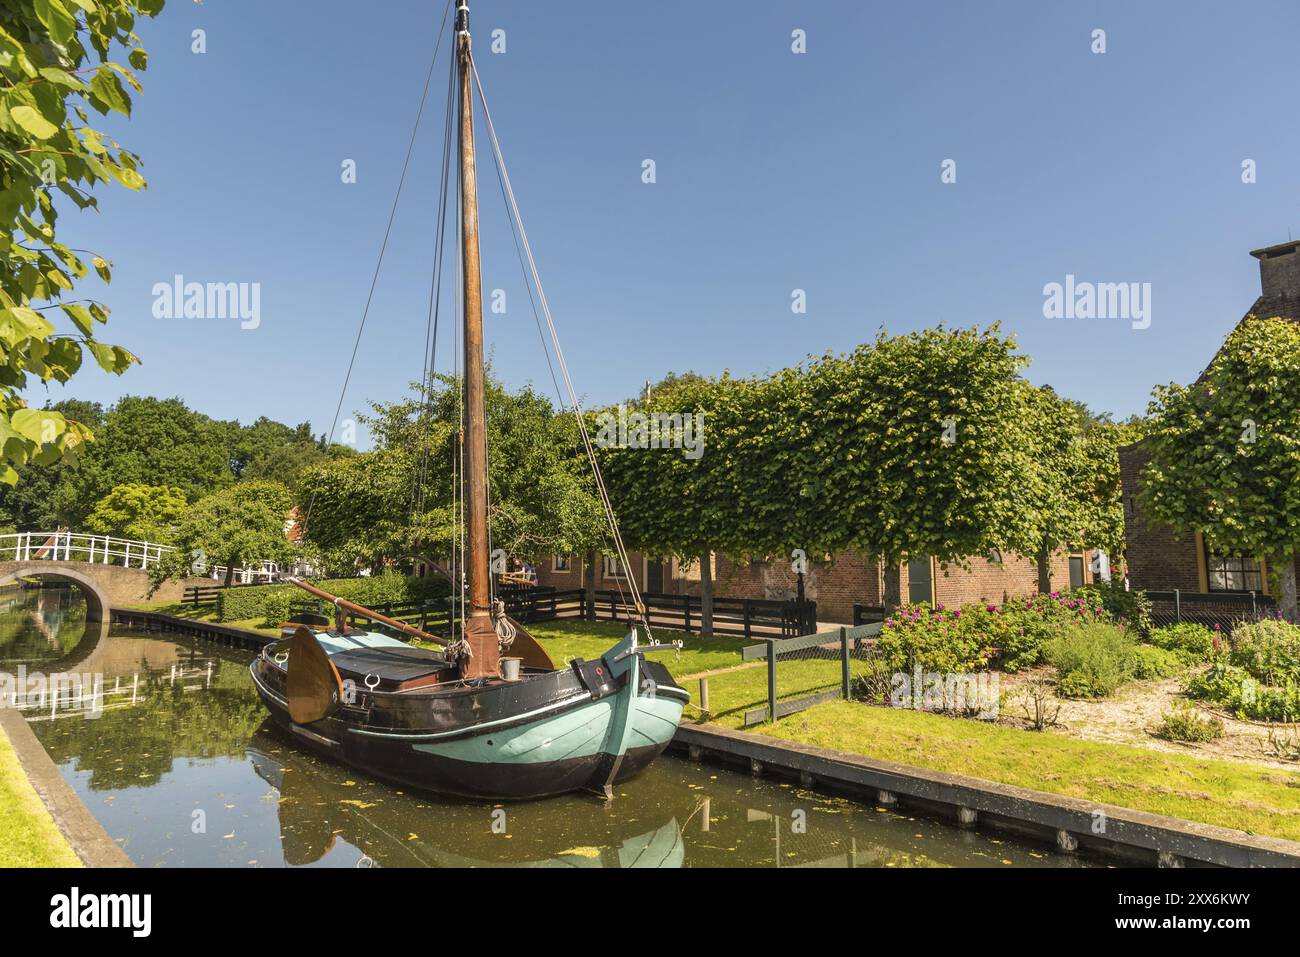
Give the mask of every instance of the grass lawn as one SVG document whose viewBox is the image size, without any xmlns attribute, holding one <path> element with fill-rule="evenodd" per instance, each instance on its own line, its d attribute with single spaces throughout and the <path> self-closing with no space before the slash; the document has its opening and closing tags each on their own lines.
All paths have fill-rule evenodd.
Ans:
<svg viewBox="0 0 1300 957">
<path fill-rule="evenodd" d="M 857 702 L 834 701 L 753 729 L 773 737 L 861 754 L 903 764 L 954 773 L 1266 835 L 1300 841 L 1300 773 L 1158 752 L 1133 746 L 1077 740 L 1045 732 L 1035 732 L 901 709 L 868 706 Z"/>
<path fill-rule="evenodd" d="M 80 867 L 80 861 L 55 824 L 40 798 L 30 784 L 4 732 L 0 730 L 0 867 Z"/>
<path fill-rule="evenodd" d="M 590 660 L 598 658 L 626 635 L 626 627 L 616 622 L 592 622 L 577 620 L 559 620 L 524 626 L 540 641 L 558 665 L 566 659 L 580 657 Z M 659 643 L 681 640 L 684 646 L 679 653 L 670 651 L 650 653 L 647 658 L 660 662 L 677 678 L 741 664 L 741 650 L 745 643 L 742 638 L 722 637 L 705 638 L 698 635 L 656 628 L 653 637 Z"/>
</svg>

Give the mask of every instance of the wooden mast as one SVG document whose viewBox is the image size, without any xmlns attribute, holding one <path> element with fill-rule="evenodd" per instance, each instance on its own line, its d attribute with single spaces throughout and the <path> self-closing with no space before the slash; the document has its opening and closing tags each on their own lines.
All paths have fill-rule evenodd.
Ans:
<svg viewBox="0 0 1300 957">
<path fill-rule="evenodd" d="M 491 616 L 490 597 L 490 563 L 487 518 L 487 455 L 481 282 L 476 171 L 473 120 L 473 71 L 467 0 L 458 3 L 456 37 L 460 98 L 460 165 L 462 265 L 463 273 L 464 411 L 465 415 L 464 452 L 464 497 L 466 513 L 466 579 L 469 614 L 464 633 L 471 657 L 461 662 L 462 678 L 499 677 L 499 642 Z"/>
</svg>

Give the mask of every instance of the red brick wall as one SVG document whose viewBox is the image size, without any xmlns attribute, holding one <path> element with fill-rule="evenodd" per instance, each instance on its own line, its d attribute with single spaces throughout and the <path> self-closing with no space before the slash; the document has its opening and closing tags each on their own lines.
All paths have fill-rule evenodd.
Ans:
<svg viewBox="0 0 1300 957">
<path fill-rule="evenodd" d="M 831 560 L 809 559 L 809 571 L 805 575 L 805 597 L 818 603 L 818 617 L 824 621 L 850 622 L 852 618 L 852 604 L 877 605 L 881 603 L 879 567 L 875 561 L 857 551 L 845 551 L 832 556 Z M 719 596 L 778 599 L 794 599 L 798 583 L 789 559 L 783 558 L 764 562 L 737 560 L 724 555 L 718 555 L 715 593 Z"/>
<path fill-rule="evenodd" d="M 827 622 L 851 622 L 853 604 L 883 605 L 880 563 L 861 552 L 850 550 L 833 555 L 830 560 L 811 560 L 805 579 L 805 595 L 818 603 L 818 619 Z M 955 565 L 937 567 L 935 578 L 936 601 L 951 606 L 979 602 L 1000 602 L 1013 595 L 1031 595 L 1037 592 L 1037 570 L 1033 560 L 1009 552 L 1000 566 L 983 557 L 971 558 L 968 570 Z M 797 582 L 788 559 L 750 561 L 715 555 L 714 590 L 718 597 L 794 599 Z M 569 574 L 555 572 L 549 557 L 539 565 L 539 584 L 565 589 L 583 587 L 582 559 L 574 557 Z M 697 572 L 688 574 L 675 561 L 666 563 L 664 581 L 667 594 L 700 594 Z M 1066 589 L 1069 583 L 1068 555 L 1062 552 L 1053 557 L 1053 588 Z M 596 585 L 597 590 L 617 590 L 617 581 L 603 576 L 603 561 L 598 559 Z M 642 555 L 635 553 L 630 556 L 637 583 L 644 588 Z M 908 595 L 907 567 L 904 562 L 900 574 L 902 596 Z M 1085 555 L 1085 581 L 1091 581 L 1091 551 Z"/>
<path fill-rule="evenodd" d="M 1201 591 L 1195 537 L 1191 535 L 1177 536 L 1173 530 L 1150 519 L 1145 513 L 1138 496 L 1140 471 L 1150 459 L 1150 452 L 1145 441 L 1119 449 L 1119 454 L 1125 526 L 1126 562 L 1131 588 L 1145 590 L 1180 590 L 1196 592 Z"/>
<path fill-rule="evenodd" d="M 805 583 L 806 596 L 818 603 L 818 617 L 824 621 L 851 621 L 853 604 L 881 605 L 883 584 L 879 563 L 857 551 L 846 551 L 833 556 L 832 562 L 813 561 Z M 1013 595 L 1031 595 L 1037 592 L 1037 567 L 1032 560 L 1009 552 L 1000 566 L 983 557 L 971 558 L 967 569 L 954 565 L 938 566 L 935 578 L 936 601 L 952 606 L 977 602 L 1000 602 Z M 794 578 L 787 562 L 742 562 L 719 556 L 716 594 L 736 597 L 775 598 L 794 597 Z M 1054 556 L 1052 566 L 1053 587 L 1063 590 L 1069 587 L 1069 555 L 1063 551 Z M 901 594 L 906 597 L 909 586 L 906 563 L 900 569 Z M 1085 554 L 1085 582 L 1092 581 L 1090 564 L 1094 553 Z"/>
<path fill-rule="evenodd" d="M 582 588 L 586 580 L 584 556 L 574 556 L 570 558 L 569 572 L 559 572 L 554 569 L 554 557 L 549 555 L 537 563 L 539 584 L 563 590 Z M 699 588 L 698 582 L 686 582 L 678 561 L 664 561 L 663 592 L 669 594 L 683 594 L 694 584 L 694 593 L 698 594 Z M 620 583 L 626 586 L 626 579 L 605 575 L 605 559 L 598 555 L 595 572 L 595 590 L 618 591 Z M 641 553 L 629 552 L 629 562 L 631 573 L 640 590 L 646 591 L 647 562 Z"/>
</svg>

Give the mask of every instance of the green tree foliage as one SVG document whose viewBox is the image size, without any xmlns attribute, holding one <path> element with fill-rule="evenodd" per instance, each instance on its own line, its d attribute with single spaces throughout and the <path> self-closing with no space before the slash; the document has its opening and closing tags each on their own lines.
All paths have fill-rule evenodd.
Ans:
<svg viewBox="0 0 1300 957">
<path fill-rule="evenodd" d="M 176 527 L 186 512 L 187 502 L 184 492 L 176 487 L 130 484 L 117 486 L 94 507 L 82 526 L 88 532 L 166 544 L 170 544 L 174 538 Z"/>
<path fill-rule="evenodd" d="M 27 473 L 17 488 L 0 487 L 0 523 L 26 530 L 51 530 L 62 525 L 80 529 L 98 502 L 120 485 L 179 487 L 190 502 L 242 479 L 278 481 L 291 486 L 304 467 L 354 452 L 338 444 L 325 448 L 312 437 L 309 423 L 290 427 L 266 418 L 242 428 L 238 422 L 215 420 L 189 408 L 182 400 L 126 397 L 106 413 L 98 405 L 70 399 L 50 407 L 92 427 L 98 440 L 87 447 L 77 467 L 67 461 Z"/>
<path fill-rule="evenodd" d="M 679 387 L 654 391 L 645 411 L 704 412 L 705 452 L 693 461 L 675 449 L 612 449 L 603 454 L 605 471 L 629 545 L 655 554 L 688 557 L 712 548 L 740 555 L 788 554 L 796 546 L 812 555 L 854 546 L 896 562 L 907 554 L 924 554 L 955 562 L 993 546 L 1020 548 L 1032 537 L 1032 522 L 1024 515 L 1025 494 L 1009 476 L 1024 475 L 1032 463 L 1023 420 L 1021 354 L 995 330 L 932 329 L 893 337 L 884 335 L 844 356 L 825 355 L 802 367 L 759 379 L 690 380 Z"/>
<path fill-rule="evenodd" d="M 21 481 L 15 486 L 0 485 L 0 524 L 9 528 L 36 531 L 52 531 L 61 525 L 59 507 L 76 465 L 69 460 L 62 460 L 46 467 L 26 470 Z M 84 424 L 98 435 L 103 425 L 104 411 L 100 404 L 72 399 L 52 404 L 48 408 L 59 412 L 67 418 Z"/>
<path fill-rule="evenodd" d="M 186 574 L 195 560 L 211 565 L 224 565 L 227 569 L 226 583 L 230 582 L 233 569 L 266 560 L 287 563 L 293 558 L 293 548 L 286 535 L 286 526 L 292 505 L 292 494 L 287 487 L 279 483 L 257 481 L 242 483 L 206 496 L 187 509 L 177 528 L 175 539 L 177 549 L 169 566 L 163 569 L 163 575 L 178 577 Z"/>
<path fill-rule="evenodd" d="M 126 88 L 141 89 L 134 72 L 145 69 L 147 56 L 134 31 L 137 19 L 158 14 L 163 0 L 0 0 L 0 224 L 0 471 L 0 481 L 13 486 L 30 465 L 44 466 L 75 457 L 93 435 L 90 428 L 54 409 L 29 408 L 20 395 L 32 380 L 66 382 L 80 369 L 86 350 L 105 371 L 119 374 L 138 361 L 127 349 L 100 341 L 95 333 L 110 311 L 98 301 L 73 297 L 75 285 L 93 269 L 104 283 L 110 280 L 111 265 L 102 255 L 86 254 L 56 240 L 59 195 L 81 210 L 98 207 L 92 192 L 100 183 L 116 182 L 134 191 L 145 187 L 137 157 L 91 126 L 88 111 L 129 116 L 132 102 Z M 118 50 L 126 53 L 127 67 L 109 58 Z"/>
<path fill-rule="evenodd" d="M 261 479 L 281 482 L 292 487 L 303 470 L 309 466 L 321 463 L 333 456 L 351 454 L 353 450 L 343 445 L 326 446 L 313 436 L 310 423 L 305 422 L 291 427 L 266 417 L 260 417 L 252 424 L 242 428 L 233 422 L 231 471 L 240 479 Z"/>
<path fill-rule="evenodd" d="M 98 440 L 80 464 L 63 494 L 60 511 L 68 524 L 79 525 L 99 501 L 118 486 L 131 484 L 173 486 L 181 489 L 190 502 L 234 483 L 232 439 L 238 424 L 218 422 L 189 408 L 181 399 L 123 397 L 107 415 Z"/>
<path fill-rule="evenodd" d="M 391 559 L 418 557 L 444 565 L 451 554 L 459 515 L 452 508 L 459 445 L 460 387 L 456 380 L 440 375 L 432 381 L 426 402 L 417 383 L 404 401 L 372 405 L 372 415 L 359 417 L 373 436 L 373 451 L 309 467 L 302 473 L 298 498 L 306 511 L 308 541 L 321 550 L 331 567 L 374 566 Z M 511 393 L 489 374 L 487 382 L 490 518 L 494 546 L 515 554 L 576 553 L 601 542 L 602 513 L 589 473 L 578 456 L 577 424 L 529 387 Z"/>
<path fill-rule="evenodd" d="M 1131 423 L 1116 423 L 1105 421 L 1085 430 L 1077 440 L 1079 453 L 1074 474 L 1070 477 L 1070 487 L 1079 497 L 1080 525 L 1083 545 L 1103 549 L 1111 558 L 1113 567 L 1123 558 L 1125 550 L 1124 519 L 1118 453 L 1119 448 L 1137 442 L 1144 434 L 1141 426 Z"/>
<path fill-rule="evenodd" d="M 1156 388 L 1149 408 L 1151 461 L 1143 473 L 1142 493 L 1153 517 L 1188 535 L 1199 529 L 1216 555 L 1269 559 L 1281 576 L 1280 602 L 1289 612 L 1296 612 L 1295 556 L 1300 552 L 1300 325 L 1285 319 L 1248 317 L 1229 337 L 1201 381 L 1189 387 L 1172 384 Z"/>
<path fill-rule="evenodd" d="M 905 555 L 931 555 L 943 562 L 958 562 L 993 548 L 1024 550 L 1033 533 L 1026 512 L 1025 487 L 1014 479 L 1030 472 L 1033 452 L 1024 435 L 1021 368 L 1028 361 L 996 327 L 986 330 L 929 329 L 894 337 L 880 336 L 873 345 L 858 348 L 848 363 L 848 377 L 833 400 L 840 447 L 827 449 L 828 459 L 842 458 L 843 464 L 822 483 L 835 497 L 854 544 L 893 563 Z"/>
</svg>

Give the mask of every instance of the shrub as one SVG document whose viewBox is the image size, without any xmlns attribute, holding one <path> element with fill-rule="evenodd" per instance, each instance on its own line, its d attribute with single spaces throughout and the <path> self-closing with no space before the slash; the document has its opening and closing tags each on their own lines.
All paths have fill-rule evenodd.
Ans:
<svg viewBox="0 0 1300 957">
<path fill-rule="evenodd" d="M 1138 644 L 1133 651 L 1133 677 L 1140 680 L 1166 678 L 1177 674 L 1186 669 L 1188 663 L 1177 653 L 1160 647 Z"/>
<path fill-rule="evenodd" d="M 1058 723 L 1061 705 L 1056 696 L 1056 688 L 1048 676 L 1040 673 L 1029 678 L 1011 698 L 1020 704 L 1031 727 L 1035 730 L 1041 731 Z"/>
<path fill-rule="evenodd" d="M 1193 677 L 1186 685 L 1186 693 L 1195 698 L 1211 701 L 1224 706 L 1239 718 L 1273 722 L 1288 722 L 1300 720 L 1300 686 L 1291 681 L 1282 686 L 1270 686 L 1262 684 L 1243 667 L 1216 661 L 1207 671 Z"/>
<path fill-rule="evenodd" d="M 1054 592 L 1030 597 L 1015 596 L 999 606 L 991 605 L 986 609 L 998 615 L 998 626 L 992 643 L 997 649 L 997 663 L 1004 671 L 1015 672 L 1042 661 L 1044 644 L 1073 624 L 1109 620 L 1109 616 L 1101 605 L 1076 595 Z"/>
<path fill-rule="evenodd" d="M 1224 726 L 1222 721 L 1215 716 L 1201 717 L 1195 708 L 1186 702 L 1182 702 L 1162 715 L 1162 722 L 1155 730 L 1156 736 L 1175 742 L 1207 742 L 1224 736 Z"/>
<path fill-rule="evenodd" d="M 446 579 L 406 577 L 392 572 L 381 575 L 359 578 L 326 580 L 314 583 L 321 589 L 356 603 L 379 610 L 388 602 L 400 602 L 441 597 L 450 593 Z M 234 586 L 218 593 L 218 620 L 225 622 L 256 619 L 277 623 L 287 617 L 289 603 L 294 600 L 308 600 L 311 596 L 292 585 Z"/>
<path fill-rule="evenodd" d="M 1067 697 L 1107 697 L 1133 674 L 1136 642 L 1123 629 L 1105 622 L 1072 624 L 1065 632 L 1049 641 L 1044 647 L 1045 658 L 1058 670 L 1058 690 Z"/>
<path fill-rule="evenodd" d="M 956 673 L 977 670 L 986 666 L 992 653 L 977 616 L 958 610 L 950 611 L 921 604 L 902 608 L 886 620 L 875 648 L 883 666 L 893 672 L 910 670 L 919 665 L 925 672 Z"/>
<path fill-rule="evenodd" d="M 290 615 L 290 604 L 294 597 L 286 590 L 273 590 L 266 592 L 262 599 L 261 610 L 263 617 L 262 625 L 270 627 L 276 626 L 285 621 Z"/>
<path fill-rule="evenodd" d="M 1283 728 L 1270 728 L 1267 743 L 1264 748 L 1265 753 L 1280 760 L 1293 761 L 1300 761 L 1300 727 L 1293 723 Z"/>
<path fill-rule="evenodd" d="M 1069 591 L 1067 595 L 1081 598 L 1093 605 L 1100 605 L 1112 620 L 1125 622 L 1144 635 L 1150 628 L 1152 604 L 1145 592 L 1125 590 L 1122 582 L 1114 582 L 1108 583 L 1094 583 Z"/>
<path fill-rule="evenodd" d="M 1002 604 L 972 604 L 953 610 L 923 604 L 903 607 L 886 621 L 878 646 L 885 651 L 885 661 L 892 670 L 909 669 L 919 663 L 926 671 L 963 672 L 986 667 L 995 656 L 997 666 L 1012 673 L 1040 662 L 1044 643 L 1072 624 L 1110 620 L 1103 607 L 1076 596 L 1055 593 L 1012 598 Z"/>
<path fill-rule="evenodd" d="M 1237 626 L 1232 632 L 1230 660 L 1265 685 L 1284 685 L 1288 683 L 1300 683 L 1300 627 L 1281 620 L 1266 619 L 1254 623 Z"/>
<path fill-rule="evenodd" d="M 1150 630 L 1149 639 L 1152 645 L 1176 654 L 1183 662 L 1189 665 L 1210 660 L 1216 652 L 1216 634 L 1204 625 L 1186 622 Z"/>
</svg>

